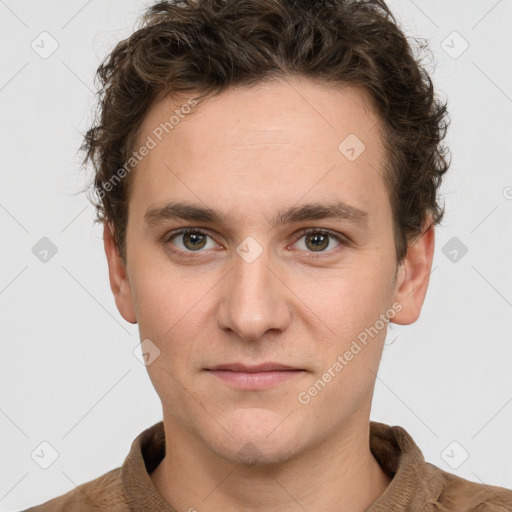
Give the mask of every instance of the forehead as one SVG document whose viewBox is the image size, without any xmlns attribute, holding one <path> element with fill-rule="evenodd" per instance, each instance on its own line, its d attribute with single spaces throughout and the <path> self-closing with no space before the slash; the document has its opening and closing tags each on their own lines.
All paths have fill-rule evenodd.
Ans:
<svg viewBox="0 0 512 512">
<path fill-rule="evenodd" d="M 319 137 L 325 140 L 323 150 L 334 143 L 334 147 L 347 130 L 361 138 L 369 138 L 374 128 L 378 123 L 378 118 L 372 108 L 372 99 L 363 88 L 351 86 L 329 86 L 301 78 L 265 82 L 254 86 L 232 88 L 208 99 L 196 107 L 190 107 L 194 94 L 160 98 L 149 108 L 141 127 L 141 135 L 150 134 L 159 129 L 163 130 L 162 136 L 169 143 L 192 146 L 198 149 L 204 140 L 228 142 L 241 146 L 257 143 L 288 143 L 299 142 L 306 149 L 313 145 L 318 146 Z M 223 140 L 225 134 L 230 134 L 230 141 Z M 175 137 L 166 137 L 172 133 Z"/>
<path fill-rule="evenodd" d="M 370 210 L 387 199 L 382 174 L 384 155 L 380 137 L 380 120 L 372 111 L 369 97 L 363 90 L 350 87 L 336 89 L 304 80 L 283 80 L 246 88 L 232 88 L 193 107 L 193 94 L 159 100 L 149 109 L 139 132 L 139 145 L 150 139 L 155 145 L 137 165 L 131 193 L 135 208 L 141 208 L 171 199 L 185 198 L 214 206 L 223 205 L 225 210 L 251 204 L 267 208 L 285 206 L 298 202 L 303 197 L 309 200 L 342 200 L 358 208 Z"/>
</svg>

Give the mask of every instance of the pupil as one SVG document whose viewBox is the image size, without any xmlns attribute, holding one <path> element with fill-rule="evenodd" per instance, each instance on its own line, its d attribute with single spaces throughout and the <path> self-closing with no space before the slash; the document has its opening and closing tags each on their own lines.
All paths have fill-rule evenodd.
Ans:
<svg viewBox="0 0 512 512">
<path fill-rule="evenodd" d="M 187 248 L 195 250 L 204 247 L 205 243 L 205 237 L 201 234 L 185 234 L 184 236 L 185 240 L 184 242 L 187 247 Z M 191 242 L 192 246 L 193 247 L 189 247 L 188 243 Z"/>
<path fill-rule="evenodd" d="M 314 249 L 312 250 L 318 251 L 319 249 L 323 249 L 327 248 L 328 244 L 328 238 L 326 235 L 322 234 L 313 234 L 308 237 L 308 240 L 312 241 Z"/>
</svg>

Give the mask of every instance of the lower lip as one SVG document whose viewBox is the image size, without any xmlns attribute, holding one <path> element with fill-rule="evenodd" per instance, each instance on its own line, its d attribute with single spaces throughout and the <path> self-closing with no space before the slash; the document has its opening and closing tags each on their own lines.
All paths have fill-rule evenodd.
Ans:
<svg viewBox="0 0 512 512">
<path fill-rule="evenodd" d="M 209 372 L 225 382 L 238 389 L 247 390 L 259 390 L 273 387 L 288 380 L 304 373 L 304 370 L 290 370 L 254 372 L 247 372 L 220 370 L 209 370 Z"/>
</svg>

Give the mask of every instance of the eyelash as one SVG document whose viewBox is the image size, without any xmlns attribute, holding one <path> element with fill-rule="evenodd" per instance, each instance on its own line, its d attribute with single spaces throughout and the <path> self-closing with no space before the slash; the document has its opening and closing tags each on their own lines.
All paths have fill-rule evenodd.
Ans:
<svg viewBox="0 0 512 512">
<path fill-rule="evenodd" d="M 314 228 L 306 228 L 308 229 L 301 230 L 299 236 L 294 240 L 293 244 L 297 243 L 300 239 L 309 234 L 317 234 L 326 235 L 336 240 L 341 245 L 331 250 L 321 251 L 317 254 L 313 252 L 307 252 L 307 258 L 312 259 L 316 259 L 326 257 L 321 254 L 331 254 L 339 251 L 343 247 L 347 246 L 351 243 L 348 238 L 342 235 L 324 229 Z M 164 235 L 162 243 L 167 244 L 175 237 L 189 233 L 200 234 L 212 238 L 209 233 L 199 228 L 187 227 Z M 179 255 L 187 254 L 187 257 L 201 257 L 201 252 L 200 250 L 196 256 L 193 251 L 181 251 L 183 250 L 173 248 L 172 251 L 181 254 Z"/>
</svg>

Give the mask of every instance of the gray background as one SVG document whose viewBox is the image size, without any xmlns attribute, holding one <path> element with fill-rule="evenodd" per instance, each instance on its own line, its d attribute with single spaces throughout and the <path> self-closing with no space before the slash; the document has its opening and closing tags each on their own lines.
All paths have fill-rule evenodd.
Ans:
<svg viewBox="0 0 512 512">
<path fill-rule="evenodd" d="M 136 435 L 161 419 L 161 406 L 144 367 L 134 355 L 139 340 L 137 326 L 126 323 L 118 313 L 109 286 L 100 226 L 93 226 L 93 211 L 84 194 L 77 193 L 87 180 L 79 168 L 80 133 L 91 123 L 95 69 L 117 41 L 129 35 L 145 3 L 133 0 L 47 2 L 0 0 L 1 31 L 0 120 L 1 161 L 0 222 L 2 236 L 0 274 L 1 375 L 0 416 L 0 510 L 19 510 L 61 494 L 122 464 Z M 409 35 L 428 38 L 436 66 L 432 76 L 440 96 L 448 98 L 452 123 L 447 140 L 453 155 L 452 166 L 442 188 L 448 209 L 442 226 L 438 230 L 431 283 L 420 320 L 412 326 L 391 328 L 376 387 L 372 419 L 402 426 L 413 436 L 429 462 L 468 479 L 512 488 L 512 176 L 510 171 L 512 130 L 512 1 L 396 0 L 389 3 Z M 45 236 L 58 250 L 42 262 L 31 250 Z M 52 444 L 59 457 L 45 470 L 34 453 L 52 454 L 43 442 Z M 59 47 L 45 59 L 39 53 L 51 50 L 52 38 Z"/>
</svg>

